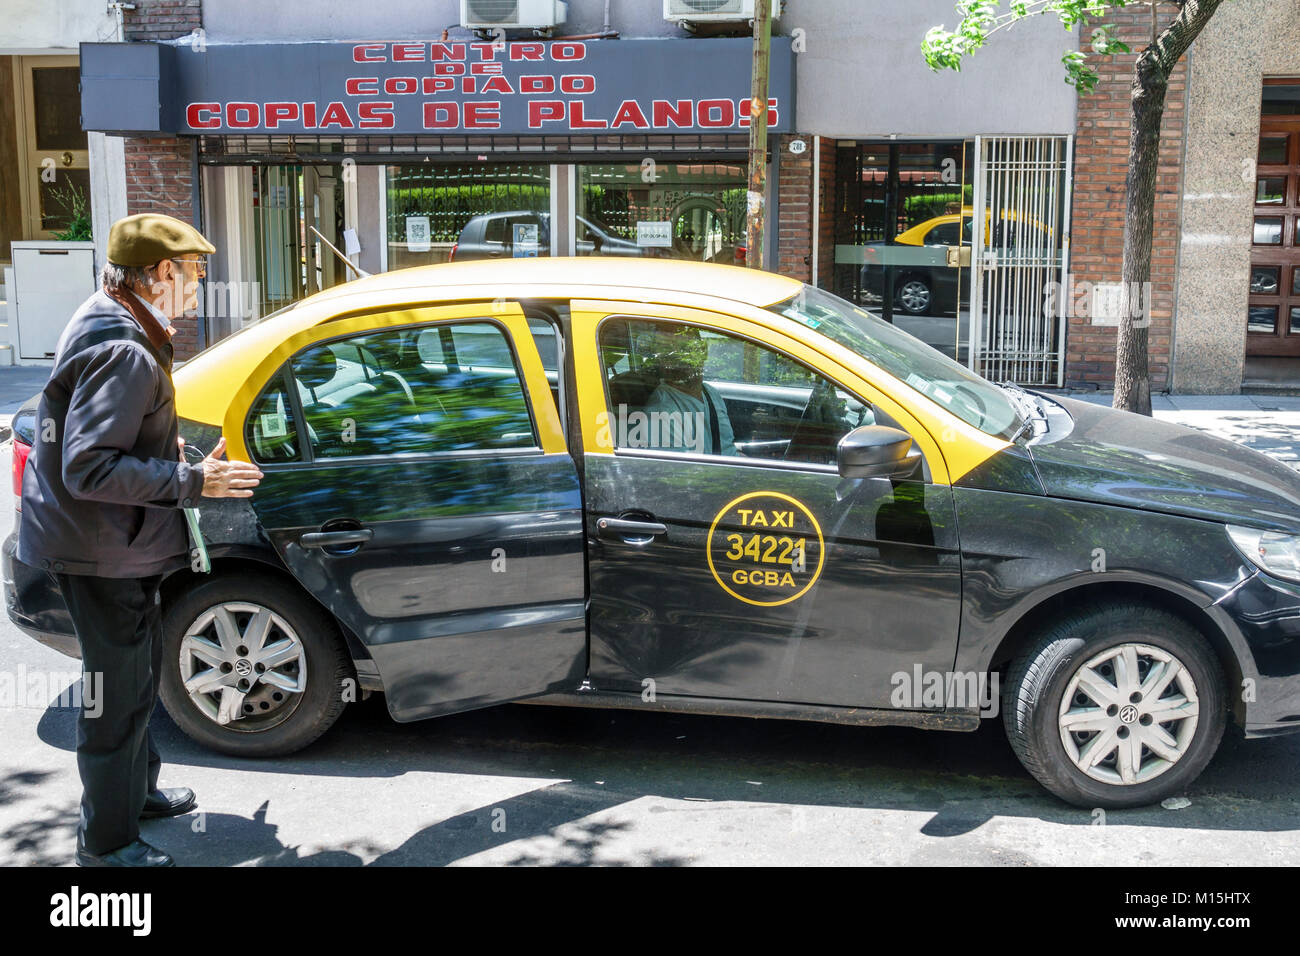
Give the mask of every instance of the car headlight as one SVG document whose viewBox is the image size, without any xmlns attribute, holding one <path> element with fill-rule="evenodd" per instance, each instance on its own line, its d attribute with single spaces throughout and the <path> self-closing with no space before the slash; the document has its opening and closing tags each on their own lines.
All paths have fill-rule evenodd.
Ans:
<svg viewBox="0 0 1300 956">
<path fill-rule="evenodd" d="M 1226 529 L 1237 549 L 1250 561 L 1265 572 L 1289 581 L 1300 582 L 1300 536 L 1277 532 L 1228 525 Z"/>
</svg>

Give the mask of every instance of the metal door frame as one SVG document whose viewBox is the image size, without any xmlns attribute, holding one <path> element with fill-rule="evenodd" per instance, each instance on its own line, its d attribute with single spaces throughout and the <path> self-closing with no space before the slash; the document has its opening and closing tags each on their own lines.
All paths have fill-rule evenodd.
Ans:
<svg viewBox="0 0 1300 956">
<path fill-rule="evenodd" d="M 990 378 L 1005 379 L 1013 376 L 997 373 L 1028 365 L 1040 369 L 1042 374 L 1027 377 L 1015 374 L 1014 378 L 1027 384 L 1063 386 L 1064 379 L 1067 295 L 1063 294 L 1069 265 L 1073 151 L 1074 136 L 976 136 L 974 152 L 972 247 L 968 364 L 971 369 Z M 1028 267 L 1049 276 L 1054 267 L 1056 275 L 1048 280 L 1057 283 L 1052 316 L 1025 309 L 1038 294 L 1046 295 L 1046 289 L 1036 293 L 1019 267 L 1010 288 L 1013 322 L 1028 320 L 1030 336 L 1037 334 L 1040 340 L 1050 326 L 1055 326 L 1055 344 L 1021 358 L 1003 356 L 986 363 L 981 361 L 986 349 L 985 306 L 987 274 L 998 268 L 996 250 L 985 246 L 985 213 L 1007 193 L 1012 198 L 1019 223 L 1030 217 L 1060 233 L 1059 264 Z M 1048 197 L 1041 194 L 1030 208 L 1021 207 L 1017 194 L 1061 165 L 1060 196 L 1050 194 L 1056 187 L 1048 183 Z M 1011 143 L 1022 150 L 1033 143 L 1040 150 L 1033 160 L 1010 157 Z M 1017 343 L 1026 330 L 1013 328 Z M 1050 157 L 1044 161 L 1041 151 L 1046 146 Z M 1002 181 L 994 180 L 990 191 L 990 177 L 1000 175 Z M 1003 164 L 1018 167 L 1013 169 L 996 169 Z M 1063 151 L 1063 161 L 1057 161 L 1058 150 Z"/>
</svg>

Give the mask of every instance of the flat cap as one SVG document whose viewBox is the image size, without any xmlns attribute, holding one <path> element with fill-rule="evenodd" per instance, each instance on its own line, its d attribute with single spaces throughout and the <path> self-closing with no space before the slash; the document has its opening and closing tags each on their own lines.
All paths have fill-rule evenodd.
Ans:
<svg viewBox="0 0 1300 956">
<path fill-rule="evenodd" d="M 114 223 L 110 231 L 107 250 L 107 261 L 120 266 L 131 267 L 149 267 L 163 260 L 186 254 L 213 254 L 216 249 L 201 233 L 189 224 L 170 216 L 147 213 L 129 216 Z"/>
</svg>

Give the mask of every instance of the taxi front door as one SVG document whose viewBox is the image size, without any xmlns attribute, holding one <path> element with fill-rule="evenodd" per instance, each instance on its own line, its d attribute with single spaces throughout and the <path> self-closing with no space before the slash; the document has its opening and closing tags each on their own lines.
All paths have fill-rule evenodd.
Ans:
<svg viewBox="0 0 1300 956">
<path fill-rule="evenodd" d="M 614 354 L 600 337 L 607 324 L 632 317 L 690 323 L 769 346 L 780 343 L 801 362 L 814 355 L 807 347 L 727 315 L 665 306 L 574 302 L 573 323 L 585 449 L 584 482 L 590 601 L 590 680 L 595 690 L 877 708 L 934 706 L 905 691 L 920 675 L 949 672 L 954 661 L 960 609 L 960 563 L 951 487 L 925 480 L 841 479 L 833 464 L 810 464 L 770 457 L 781 431 L 754 432 L 755 408 L 773 422 L 783 410 L 762 407 L 761 385 L 713 383 L 725 395 L 737 442 L 752 454 L 723 457 L 632 447 L 629 405 L 639 374 L 627 361 L 628 341 Z M 807 415 L 795 406 L 788 417 Z"/>
</svg>

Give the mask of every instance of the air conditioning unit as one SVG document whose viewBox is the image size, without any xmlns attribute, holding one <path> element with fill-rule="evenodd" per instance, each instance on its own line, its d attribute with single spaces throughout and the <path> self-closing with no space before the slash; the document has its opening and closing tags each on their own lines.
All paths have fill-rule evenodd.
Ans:
<svg viewBox="0 0 1300 956">
<path fill-rule="evenodd" d="M 755 0 L 663 0 L 664 19 L 675 21 L 688 21 L 696 23 L 738 21 L 750 20 L 754 17 Z M 772 9 L 771 14 L 774 18 L 779 17 L 781 12 L 781 0 L 770 0 Z"/>
<path fill-rule="evenodd" d="M 562 0 L 461 0 L 461 25 L 470 28 L 550 28 L 565 22 L 567 14 L 567 3 Z"/>
</svg>

